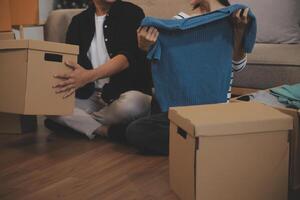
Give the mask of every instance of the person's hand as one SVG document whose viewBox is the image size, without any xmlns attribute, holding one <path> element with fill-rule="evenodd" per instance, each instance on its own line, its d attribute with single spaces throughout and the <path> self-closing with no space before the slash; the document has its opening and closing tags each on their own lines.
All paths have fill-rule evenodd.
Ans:
<svg viewBox="0 0 300 200">
<path fill-rule="evenodd" d="M 234 37 L 243 37 L 244 34 L 247 29 L 248 25 L 250 21 L 249 14 L 249 8 L 245 8 L 247 9 L 241 9 L 232 14 L 232 21 L 234 26 L 234 30 L 235 34 L 238 34 Z"/>
<path fill-rule="evenodd" d="M 60 82 L 53 86 L 53 89 L 54 87 L 56 93 L 65 93 L 64 97 L 62 98 L 66 98 L 72 95 L 77 89 L 82 87 L 88 83 L 92 81 L 92 77 L 91 70 L 87 70 L 82 67 L 78 64 L 74 62 L 70 61 L 65 61 L 65 65 L 73 69 L 73 71 L 67 74 L 58 74 L 54 75 L 55 78 L 60 79 Z"/>
<path fill-rule="evenodd" d="M 239 61 L 240 60 L 244 58 L 245 58 L 246 54 L 244 51 L 243 44 L 243 39 L 249 23 L 250 22 L 249 13 L 249 8 L 247 8 L 243 10 L 241 9 L 232 14 L 232 20 L 234 28 L 233 27 L 234 35 L 234 45 L 233 60 Z"/>
<path fill-rule="evenodd" d="M 145 51 L 148 51 L 151 46 L 156 42 L 159 35 L 159 33 L 157 29 L 153 27 L 141 27 L 137 30 L 138 44 L 139 48 Z"/>
</svg>

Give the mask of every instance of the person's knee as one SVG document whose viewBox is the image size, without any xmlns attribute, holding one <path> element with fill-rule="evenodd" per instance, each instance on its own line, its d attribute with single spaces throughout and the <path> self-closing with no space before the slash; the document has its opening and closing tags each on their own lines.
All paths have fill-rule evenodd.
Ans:
<svg viewBox="0 0 300 200">
<path fill-rule="evenodd" d="M 131 121 L 138 118 L 146 116 L 150 113 L 151 103 L 151 97 L 140 92 L 136 91 L 130 91 L 122 94 L 119 99 L 117 105 L 117 112 L 122 116 L 127 116 L 129 120 L 130 121 Z"/>
<path fill-rule="evenodd" d="M 136 107 L 148 108 L 151 104 L 151 98 L 150 96 L 138 91 L 130 91 L 123 93 L 120 97 L 120 101 L 123 107 L 124 106 L 132 104 L 136 105 Z"/>
</svg>

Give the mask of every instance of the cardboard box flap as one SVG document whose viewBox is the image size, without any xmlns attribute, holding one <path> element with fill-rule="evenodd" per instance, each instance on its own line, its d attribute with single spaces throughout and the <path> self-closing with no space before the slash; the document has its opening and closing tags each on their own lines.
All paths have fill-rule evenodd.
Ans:
<svg viewBox="0 0 300 200">
<path fill-rule="evenodd" d="M 248 134 L 252 133 L 276 131 L 289 130 L 293 129 L 293 121 L 291 117 L 265 105 L 257 103 L 246 103 L 242 102 L 240 103 L 218 104 L 211 105 L 195 106 L 171 108 L 169 112 L 169 119 L 179 127 L 194 137 L 203 136 L 214 136 Z"/>
<path fill-rule="evenodd" d="M 45 51 L 58 53 L 69 54 L 78 55 L 79 53 L 79 47 L 75 45 L 66 44 L 60 43 L 51 42 L 34 40 L 4 40 L 0 42 L 0 50 L 9 49 L 27 49 Z"/>
</svg>

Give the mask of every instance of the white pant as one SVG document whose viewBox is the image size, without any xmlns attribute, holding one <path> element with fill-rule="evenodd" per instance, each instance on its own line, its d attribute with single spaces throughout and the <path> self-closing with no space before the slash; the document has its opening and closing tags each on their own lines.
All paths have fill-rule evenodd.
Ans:
<svg viewBox="0 0 300 200">
<path fill-rule="evenodd" d="M 103 125 L 112 125 L 120 123 L 127 123 L 150 114 L 151 104 L 151 97 L 140 92 L 136 91 L 130 91 L 122 94 L 119 99 L 108 105 L 103 101 L 101 97 L 101 93 L 96 92 L 88 99 L 84 100 L 76 99 L 75 103 L 75 107 L 73 115 L 65 116 L 49 116 L 48 118 L 62 125 L 67 126 L 79 132 L 84 134 L 91 139 L 95 138 L 94 137 L 94 132 Z"/>
</svg>

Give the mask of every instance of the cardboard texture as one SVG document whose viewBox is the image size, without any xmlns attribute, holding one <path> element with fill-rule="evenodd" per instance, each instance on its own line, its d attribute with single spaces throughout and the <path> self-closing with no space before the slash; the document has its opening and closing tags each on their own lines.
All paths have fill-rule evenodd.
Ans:
<svg viewBox="0 0 300 200">
<path fill-rule="evenodd" d="M 291 147 L 290 154 L 290 188 L 294 190 L 299 190 L 300 188 L 300 111 L 298 110 L 293 109 L 275 108 L 284 113 L 289 115 L 294 118 L 293 119 L 294 124 L 294 128 L 291 132 L 291 136 L 290 149 Z"/>
<path fill-rule="evenodd" d="M 0 0 L 0 31 L 11 31 L 12 24 L 11 20 L 10 7 L 10 0 Z"/>
<path fill-rule="evenodd" d="M 14 114 L 0 113 L 0 134 L 21 134 L 35 132 L 37 129 L 37 117 L 35 116 L 29 116 Z"/>
<path fill-rule="evenodd" d="M 291 117 L 267 106 L 253 103 L 232 103 L 228 104 L 224 104 L 171 108 L 169 112 L 169 118 L 171 122 L 170 129 L 170 182 L 171 188 L 181 199 L 188 200 L 231 200 L 235 199 L 252 200 L 284 200 L 288 198 L 288 176 L 289 150 L 288 133 L 293 127 L 293 121 Z"/>
<path fill-rule="evenodd" d="M 0 32 L 0 40 L 10 40 L 15 39 L 15 34 L 12 32 Z"/>
<path fill-rule="evenodd" d="M 290 176 L 289 180 L 290 188 L 294 190 L 299 190 L 300 188 L 300 110 L 288 108 L 286 108 L 272 107 L 284 113 L 293 117 L 294 128 L 291 132 L 290 148 Z M 236 98 L 230 101 L 235 102 L 242 102 L 237 99 L 239 98 Z"/>
<path fill-rule="evenodd" d="M 10 5 L 11 19 L 12 25 L 35 25 L 39 24 L 39 0 L 8 0 L 10 1 Z"/>
<path fill-rule="evenodd" d="M 52 77 L 56 74 L 62 74 L 72 72 L 69 67 L 65 66 L 64 61 L 69 60 L 77 62 L 77 56 L 79 51 L 78 46 L 41 41 L 25 40 L 6 40 L 0 42 L 0 61 L 1 65 L 0 70 L 0 92 L 1 96 L 0 107 L 0 112 L 9 113 L 29 115 L 67 115 L 73 113 L 75 97 L 73 95 L 63 100 L 63 94 L 56 94 L 54 89 L 52 88 L 59 80 Z"/>
</svg>

